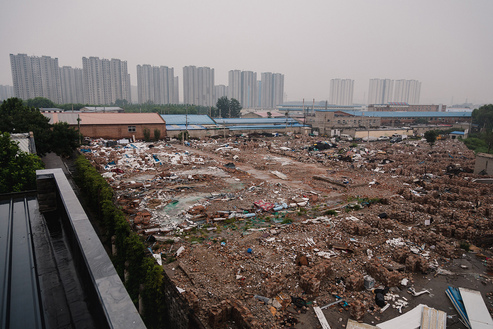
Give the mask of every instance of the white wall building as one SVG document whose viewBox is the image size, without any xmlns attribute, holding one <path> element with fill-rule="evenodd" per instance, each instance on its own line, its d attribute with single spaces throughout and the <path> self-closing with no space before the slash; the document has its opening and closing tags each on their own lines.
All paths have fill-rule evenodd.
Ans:
<svg viewBox="0 0 493 329">
<path fill-rule="evenodd" d="M 257 83 L 257 73 L 250 71 L 243 71 L 241 75 L 241 93 L 239 101 L 243 108 L 252 108 L 256 107 L 258 103 L 257 88 L 258 88 Z"/>
<path fill-rule="evenodd" d="M 389 79 L 370 79 L 369 85 L 368 100 L 368 104 L 385 104 L 392 101 L 393 97 L 393 93 L 394 81 Z"/>
<path fill-rule="evenodd" d="M 330 82 L 330 91 L 329 100 L 331 104 L 336 105 L 341 105 L 348 106 L 353 105 L 353 100 L 354 80 L 348 79 L 332 79 Z"/>
<path fill-rule="evenodd" d="M 394 93 L 393 102 L 404 102 L 410 104 L 418 105 L 420 98 L 421 82 L 414 80 L 395 80 L 394 85 Z"/>
<path fill-rule="evenodd" d="M 261 107 L 265 109 L 275 108 L 279 105 L 283 103 L 284 87 L 284 75 L 277 73 L 265 72 L 261 74 L 261 93 L 260 97 Z"/>
<path fill-rule="evenodd" d="M 241 103 L 240 99 L 241 95 L 241 74 L 241 70 L 230 70 L 228 73 L 228 94 L 227 96 L 229 99 L 234 98 L 239 101 Z"/>
<path fill-rule="evenodd" d="M 25 54 L 18 54 L 16 55 L 10 54 L 10 59 L 11 65 L 14 95 L 22 99 L 28 99 L 38 97 L 44 97 L 58 104 L 62 103 L 60 76 L 59 71 L 58 58 L 54 58 L 47 56 L 38 57 L 34 56 L 28 56 Z"/>
<path fill-rule="evenodd" d="M 214 88 L 214 98 L 216 101 L 217 104 L 217 100 L 222 97 L 228 97 L 228 86 L 222 85 L 215 85 Z"/>
<path fill-rule="evenodd" d="M 97 57 L 82 58 L 83 66 L 84 94 L 84 103 L 95 105 L 108 105 L 113 103 L 117 100 L 126 100 L 131 103 L 131 97 L 130 76 L 127 69 L 127 62 L 116 59 L 100 59 Z"/>
<path fill-rule="evenodd" d="M 368 104 L 386 104 L 390 102 L 400 102 L 417 105 L 419 104 L 421 86 L 421 82 L 414 80 L 408 80 L 400 79 L 402 80 L 380 79 L 370 79 L 368 98 Z"/>
<path fill-rule="evenodd" d="M 66 104 L 69 103 L 84 103 L 83 77 L 83 70 L 79 68 L 74 68 L 67 66 L 63 66 L 60 70 L 60 76 L 62 96 L 62 103 Z"/>
<path fill-rule="evenodd" d="M 14 97 L 14 91 L 13 86 L 4 85 L 0 85 L 0 101 L 2 101 L 12 97 Z"/>
<path fill-rule="evenodd" d="M 165 66 L 137 65 L 137 76 L 138 98 L 139 105 L 150 101 L 154 104 L 178 104 L 175 101 L 175 82 L 174 69 Z"/>
<path fill-rule="evenodd" d="M 217 100 L 214 99 L 214 69 L 207 67 L 185 66 L 183 69 L 183 85 L 184 103 L 188 104 L 204 106 L 215 106 Z"/>
</svg>

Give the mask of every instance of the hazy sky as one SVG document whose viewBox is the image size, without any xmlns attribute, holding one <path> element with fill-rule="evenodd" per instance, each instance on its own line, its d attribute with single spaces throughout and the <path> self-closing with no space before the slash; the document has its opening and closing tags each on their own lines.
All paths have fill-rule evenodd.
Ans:
<svg viewBox="0 0 493 329">
<path fill-rule="evenodd" d="M 261 72 L 283 73 L 285 77 L 285 92 L 287 100 L 324 100 L 328 98 L 330 79 L 347 78 L 355 80 L 354 102 L 365 102 L 370 78 L 413 79 L 421 81 L 421 103 L 458 103 L 466 101 L 477 103 L 493 103 L 493 0 L 307 0 L 303 1 L 285 0 L 138 0 L 3 0 L 0 4 L 0 84 L 12 85 L 9 54 L 25 53 L 29 55 L 58 57 L 60 66 L 82 67 L 82 57 L 116 58 L 127 61 L 132 85 L 136 85 L 136 64 L 174 67 L 182 85 L 183 65 L 208 66 L 215 69 L 215 84 L 227 84 L 228 71 L 234 69 L 255 71 L 259 80 Z"/>
</svg>

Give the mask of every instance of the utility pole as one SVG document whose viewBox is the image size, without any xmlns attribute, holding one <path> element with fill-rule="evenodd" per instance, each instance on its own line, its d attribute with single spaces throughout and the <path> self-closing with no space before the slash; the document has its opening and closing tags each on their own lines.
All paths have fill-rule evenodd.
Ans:
<svg viewBox="0 0 493 329">
<path fill-rule="evenodd" d="M 188 140 L 188 105 L 186 108 L 186 132 L 184 138 L 184 142 L 186 137 Z"/>
<path fill-rule="evenodd" d="M 303 113 L 303 124 L 301 128 L 300 126 L 300 134 L 302 133 L 302 129 L 304 129 L 304 127 L 306 124 L 305 106 L 304 105 L 304 97 L 303 99 L 303 105 L 302 109 Z"/>
<path fill-rule="evenodd" d="M 80 123 L 81 120 L 80 117 L 79 113 L 77 119 L 78 127 L 79 143 L 80 144 L 82 144 L 81 138 L 80 127 Z"/>
</svg>

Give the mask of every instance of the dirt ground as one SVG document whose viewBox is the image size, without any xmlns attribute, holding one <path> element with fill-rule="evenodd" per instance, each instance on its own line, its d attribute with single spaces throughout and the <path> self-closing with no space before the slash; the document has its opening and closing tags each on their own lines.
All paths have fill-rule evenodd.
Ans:
<svg viewBox="0 0 493 329">
<path fill-rule="evenodd" d="M 402 305 L 402 314 L 421 303 L 448 313 L 447 328 L 465 328 L 445 293 L 446 286 L 463 287 L 481 291 L 488 309 L 492 312 L 491 258 L 493 238 L 493 185 L 473 183 L 474 154 L 458 140 L 440 140 L 432 147 L 422 140 L 411 140 L 400 143 L 378 142 L 354 144 L 340 142 L 334 145 L 329 141 L 299 136 L 245 136 L 191 142 L 139 143 L 128 145 L 105 146 L 106 141 L 96 140 L 82 151 L 114 188 L 119 203 L 133 228 L 146 238 L 156 257 L 162 259 L 163 267 L 206 325 L 212 328 L 319 328 L 320 324 L 313 311 L 313 305 L 323 306 L 339 299 L 345 300 L 323 311 L 331 328 L 345 328 L 348 318 L 374 325 L 400 315 L 397 305 Z M 386 297 L 391 306 L 381 314 L 371 288 L 391 288 Z M 409 288 L 430 291 L 415 298 Z"/>
</svg>

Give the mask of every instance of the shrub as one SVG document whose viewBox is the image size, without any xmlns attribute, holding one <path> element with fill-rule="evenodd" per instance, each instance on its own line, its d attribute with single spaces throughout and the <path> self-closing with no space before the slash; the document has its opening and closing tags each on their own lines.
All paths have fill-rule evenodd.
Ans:
<svg viewBox="0 0 493 329">
<path fill-rule="evenodd" d="M 149 142 L 151 141 L 150 134 L 150 130 L 148 128 L 144 128 L 143 130 L 144 140 L 145 142 Z"/>
<path fill-rule="evenodd" d="M 154 132 L 154 140 L 156 141 L 160 140 L 161 135 L 161 131 L 159 129 L 155 129 Z"/>
<path fill-rule="evenodd" d="M 85 157 L 80 156 L 76 161 L 77 174 L 75 178 L 84 196 L 88 201 L 107 237 L 115 236 L 116 255 L 111 258 L 119 275 L 124 283 L 131 298 L 137 305 L 140 292 L 144 306 L 143 318 L 148 328 L 161 328 L 164 324 L 164 311 L 165 306 L 164 291 L 163 269 L 156 264 L 154 260 L 146 256 L 146 249 L 141 237 L 132 231 L 122 211 L 113 204 L 113 190 Z M 124 276 L 125 268 L 128 274 L 127 281 Z M 142 284 L 144 289 L 140 290 Z"/>
</svg>

